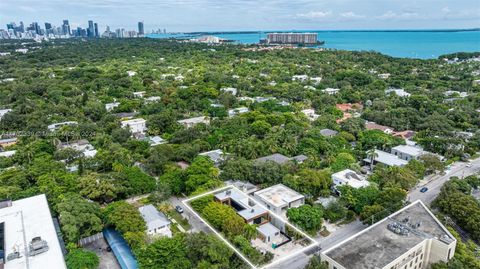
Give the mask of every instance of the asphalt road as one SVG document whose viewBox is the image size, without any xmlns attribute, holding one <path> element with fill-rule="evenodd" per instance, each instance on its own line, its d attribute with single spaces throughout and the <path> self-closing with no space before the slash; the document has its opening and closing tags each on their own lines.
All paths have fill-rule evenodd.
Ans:
<svg viewBox="0 0 480 269">
<path fill-rule="evenodd" d="M 429 205 L 437 196 L 440 192 L 441 188 L 446 181 L 455 176 L 461 178 L 480 172 L 480 158 L 471 161 L 471 166 L 464 162 L 460 162 L 454 163 L 449 171 L 446 171 L 446 174 L 433 177 L 428 183 L 419 185 L 414 189 L 410 191 L 407 197 L 409 201 L 413 202 L 417 200 L 421 200 L 424 204 Z M 428 190 L 424 193 L 420 193 L 420 189 L 427 186 Z"/>
</svg>

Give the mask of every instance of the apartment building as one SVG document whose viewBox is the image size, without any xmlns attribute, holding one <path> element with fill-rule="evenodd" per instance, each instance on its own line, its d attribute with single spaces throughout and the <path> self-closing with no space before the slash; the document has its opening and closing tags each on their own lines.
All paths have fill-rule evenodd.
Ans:
<svg viewBox="0 0 480 269">
<path fill-rule="evenodd" d="M 384 269 L 426 269 L 432 264 L 442 261 L 446 262 L 453 257 L 456 245 L 456 239 L 420 200 L 409 205 L 362 231 L 326 250 L 321 253 L 321 258 L 328 263 L 328 269 L 363 269 L 367 268 Z"/>
</svg>

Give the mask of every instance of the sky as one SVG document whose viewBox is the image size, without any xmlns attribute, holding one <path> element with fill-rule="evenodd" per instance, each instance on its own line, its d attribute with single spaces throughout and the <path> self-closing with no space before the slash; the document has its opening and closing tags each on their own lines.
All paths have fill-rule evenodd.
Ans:
<svg viewBox="0 0 480 269">
<path fill-rule="evenodd" d="M 39 22 L 44 28 L 44 22 L 49 22 L 56 26 L 61 25 L 63 19 L 68 19 L 72 27 L 85 27 L 90 19 L 98 23 L 101 31 L 108 25 L 113 29 L 122 28 L 129 30 L 136 30 L 138 21 L 143 21 L 147 32 L 156 29 L 166 29 L 170 32 L 263 30 L 347 30 L 370 29 L 460 29 L 480 27 L 480 0 L 281 0 L 114 0 L 13 0 L 0 0 L 0 28 L 5 29 L 6 23 L 23 21 L 27 25 L 34 21 Z"/>
</svg>

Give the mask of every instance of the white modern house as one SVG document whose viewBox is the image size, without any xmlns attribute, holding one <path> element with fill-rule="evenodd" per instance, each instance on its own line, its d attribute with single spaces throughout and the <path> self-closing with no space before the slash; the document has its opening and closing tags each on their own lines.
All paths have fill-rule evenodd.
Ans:
<svg viewBox="0 0 480 269">
<path fill-rule="evenodd" d="M 80 152 L 87 158 L 92 158 L 96 155 L 97 151 L 89 142 L 88 140 L 83 139 L 75 141 L 62 143 L 58 147 L 59 150 L 68 148 L 73 149 Z"/>
<path fill-rule="evenodd" d="M 315 120 L 319 117 L 321 116 L 317 114 L 316 114 L 314 109 L 305 109 L 301 111 L 310 121 L 314 121 Z"/>
<path fill-rule="evenodd" d="M 138 98 L 143 98 L 146 93 L 145 91 L 140 91 L 138 92 L 133 92 L 133 97 Z"/>
<path fill-rule="evenodd" d="M 105 108 L 107 111 L 111 111 L 115 108 L 119 106 L 121 104 L 118 102 L 112 102 L 114 103 L 109 103 L 105 104 Z"/>
<path fill-rule="evenodd" d="M 12 150 L 10 151 L 0 151 L 0 157 L 3 157 L 8 158 L 13 156 L 14 154 L 15 156 L 16 150 Z"/>
<path fill-rule="evenodd" d="M 330 95 L 334 95 L 338 93 L 341 90 L 337 88 L 327 88 L 321 91 Z"/>
<path fill-rule="evenodd" d="M 359 188 L 366 187 L 370 185 L 370 181 L 369 183 L 364 176 L 359 174 L 354 171 L 349 169 L 346 169 L 333 174 L 332 173 L 332 177 L 333 183 L 335 187 L 348 185 L 354 188 Z"/>
<path fill-rule="evenodd" d="M 407 97 L 411 96 L 411 94 L 407 92 L 403 89 L 399 88 L 390 88 L 384 91 L 386 92 L 384 93 L 389 94 L 393 93 L 400 97 Z"/>
<path fill-rule="evenodd" d="M 180 124 L 186 127 L 186 128 L 190 128 L 198 124 L 203 123 L 208 125 L 210 122 L 209 118 L 204 116 L 200 116 L 200 117 L 189 118 L 187 119 L 176 121 Z"/>
<path fill-rule="evenodd" d="M 238 107 L 240 108 L 236 108 L 228 110 L 228 115 L 229 117 L 233 117 L 237 115 L 249 112 L 249 109 L 246 107 Z"/>
<path fill-rule="evenodd" d="M 304 196 L 282 184 L 279 184 L 257 191 L 254 194 L 254 198 L 270 210 L 276 214 L 281 216 L 285 215 L 287 210 L 290 208 L 295 208 L 300 206 L 304 204 L 305 200 Z"/>
<path fill-rule="evenodd" d="M 144 102 L 147 103 L 152 103 L 159 102 L 161 99 L 161 97 L 157 96 L 150 96 L 152 97 L 145 98 Z"/>
<path fill-rule="evenodd" d="M 387 166 L 400 166 L 398 167 L 404 166 L 408 164 L 408 161 L 404 160 L 393 154 L 380 150 L 375 150 L 376 155 L 373 160 L 374 164 L 379 163 L 381 163 Z M 370 164 L 372 160 L 368 157 L 363 160 L 365 163 Z"/>
<path fill-rule="evenodd" d="M 391 153 L 401 159 L 408 161 L 413 160 L 417 160 L 422 156 L 428 153 L 421 148 L 422 147 L 410 145 L 406 144 L 408 145 L 401 145 L 394 147 L 391 149 Z"/>
<path fill-rule="evenodd" d="M 135 118 L 137 119 L 133 119 L 122 121 L 121 120 L 121 124 L 122 128 L 128 128 L 131 132 L 133 134 L 138 134 L 136 133 L 143 134 L 147 131 L 146 122 L 146 120 L 142 118 Z"/>
<path fill-rule="evenodd" d="M 299 81 L 303 82 L 308 80 L 309 78 L 309 76 L 307 75 L 295 75 L 292 77 L 292 81 Z"/>
<path fill-rule="evenodd" d="M 147 226 L 147 234 L 152 235 L 158 235 L 162 236 L 171 237 L 172 233 L 170 229 L 170 225 L 171 223 L 165 215 L 161 212 L 156 209 L 153 205 L 149 204 L 139 208 L 139 211 Z"/>
</svg>

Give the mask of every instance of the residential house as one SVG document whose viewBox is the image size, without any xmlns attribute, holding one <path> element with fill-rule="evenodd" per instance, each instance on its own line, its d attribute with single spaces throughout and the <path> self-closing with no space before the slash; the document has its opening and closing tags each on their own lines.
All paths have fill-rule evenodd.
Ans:
<svg viewBox="0 0 480 269">
<path fill-rule="evenodd" d="M 406 131 L 402 131 L 394 132 L 392 136 L 399 137 L 405 140 L 409 140 L 414 137 L 414 136 L 416 133 L 415 131 L 409 130 L 404 130 Z"/>
<path fill-rule="evenodd" d="M 82 153 L 84 157 L 88 158 L 92 158 L 96 155 L 97 151 L 89 142 L 88 140 L 83 139 L 81 140 L 73 141 L 69 142 L 65 142 L 58 145 L 56 148 L 60 150 L 68 148 L 73 149 Z"/>
<path fill-rule="evenodd" d="M 408 161 L 413 160 L 417 160 L 422 156 L 428 153 L 419 146 L 405 145 L 399 145 L 392 148 L 391 151 L 392 154 L 399 157 L 401 159 Z"/>
<path fill-rule="evenodd" d="M 330 95 L 334 95 L 338 93 L 341 90 L 337 88 L 327 88 L 321 91 Z"/>
<path fill-rule="evenodd" d="M 386 92 L 384 93 L 389 94 L 393 93 L 400 97 L 407 97 L 411 96 L 411 94 L 407 92 L 403 89 L 399 88 L 398 89 L 396 88 L 390 88 L 384 91 Z"/>
<path fill-rule="evenodd" d="M 132 71 L 127 71 L 127 75 L 130 77 L 135 76 L 137 73 L 138 72 Z"/>
<path fill-rule="evenodd" d="M 15 156 L 16 150 L 12 150 L 10 151 L 0 151 L 0 157 L 3 157 L 8 158 L 13 156 L 14 154 Z"/>
<path fill-rule="evenodd" d="M 374 122 L 366 122 L 365 126 L 367 130 L 379 130 L 387 134 L 393 134 L 394 130 L 392 127 L 385 126 L 378 124 Z"/>
<path fill-rule="evenodd" d="M 375 150 L 376 155 L 373 160 L 374 164 L 379 163 L 381 163 L 387 166 L 400 166 L 398 167 L 405 166 L 409 162 L 393 154 L 383 151 L 379 150 Z M 366 157 L 363 161 L 368 164 L 372 163 L 370 157 Z"/>
<path fill-rule="evenodd" d="M 124 128 L 128 128 L 131 132 L 133 135 L 138 134 L 145 134 L 145 133 L 147 130 L 146 124 L 146 120 L 142 118 L 135 118 L 137 119 L 132 119 L 121 121 L 121 127 Z"/>
<path fill-rule="evenodd" d="M 214 163 L 217 166 L 222 163 L 225 159 L 226 154 L 220 149 L 216 149 L 216 150 L 209 151 L 201 153 L 198 154 L 201 156 L 205 156 L 210 158 Z"/>
<path fill-rule="evenodd" d="M 118 102 L 112 102 L 114 103 L 109 103 L 105 104 L 105 108 L 107 111 L 111 111 L 115 108 L 119 106 L 121 104 Z"/>
<path fill-rule="evenodd" d="M 254 192 L 254 198 L 264 206 L 283 219 L 276 218 L 272 218 L 270 222 L 279 229 L 283 232 L 285 232 L 285 226 L 284 219 L 286 219 L 286 214 L 288 209 L 298 207 L 305 204 L 305 197 L 297 192 L 289 188 L 282 184 L 278 184 L 265 189 Z"/>
<path fill-rule="evenodd" d="M 292 81 L 297 81 L 306 82 L 304 81 L 308 80 L 309 76 L 305 75 L 295 75 L 292 77 Z"/>
<path fill-rule="evenodd" d="M 204 116 L 199 116 L 201 117 L 196 117 L 182 120 L 176 121 L 180 124 L 187 128 L 190 128 L 196 125 L 201 123 L 209 125 L 208 124 L 210 123 L 210 119 L 209 118 Z"/>
<path fill-rule="evenodd" d="M 339 186 L 343 186 L 347 185 L 352 187 L 355 188 L 359 188 L 366 187 L 370 185 L 370 182 L 366 180 L 366 178 L 362 175 L 354 171 L 349 169 L 346 169 L 333 174 L 332 173 L 332 177 L 333 183 L 335 188 Z"/>
<path fill-rule="evenodd" d="M 300 111 L 311 121 L 312 121 L 316 120 L 319 116 L 320 118 L 320 115 L 316 114 L 314 109 L 305 109 Z"/>
<path fill-rule="evenodd" d="M 228 116 L 231 117 L 241 114 L 249 112 L 249 109 L 246 107 L 241 107 L 237 108 L 228 110 Z"/>
<path fill-rule="evenodd" d="M 271 155 L 259 158 L 254 160 L 254 163 L 258 164 L 268 162 L 270 161 L 282 165 L 290 161 L 295 161 L 298 163 L 303 163 L 306 159 L 307 161 L 308 157 L 304 155 L 300 155 L 290 158 L 281 154 L 277 153 Z"/>
<path fill-rule="evenodd" d="M 157 96 L 152 96 L 144 99 L 145 103 L 152 103 L 159 102 L 161 99 L 161 97 Z"/>
<path fill-rule="evenodd" d="M 157 235 L 169 237 L 172 237 L 172 233 L 170 229 L 170 224 L 172 223 L 168 219 L 163 213 L 158 211 L 153 205 L 149 204 L 144 206 L 143 206 L 138 209 L 147 226 L 147 234 L 152 235 Z"/>
<path fill-rule="evenodd" d="M 137 92 L 133 92 L 133 97 L 138 98 L 143 98 L 145 96 L 146 92 L 144 91 L 141 91 Z"/>
<path fill-rule="evenodd" d="M 338 134 L 338 131 L 333 130 L 329 129 L 322 129 L 321 131 L 320 129 L 320 134 L 325 137 L 330 138 L 334 137 L 335 136 Z"/>
</svg>

